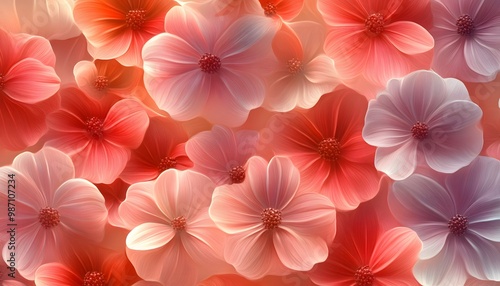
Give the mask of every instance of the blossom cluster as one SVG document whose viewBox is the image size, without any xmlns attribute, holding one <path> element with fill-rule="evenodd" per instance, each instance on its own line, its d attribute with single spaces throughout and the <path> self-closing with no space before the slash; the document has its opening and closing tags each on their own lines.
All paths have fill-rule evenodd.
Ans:
<svg viewBox="0 0 500 286">
<path fill-rule="evenodd" d="M 500 52 L 500 2 L 494 0 L 10 0 L 0 2 L 0 199 L 9 220 L 1 226 L 0 243 L 2 254 L 0 285 L 168 286 L 427 285 L 500 285 Z"/>
</svg>

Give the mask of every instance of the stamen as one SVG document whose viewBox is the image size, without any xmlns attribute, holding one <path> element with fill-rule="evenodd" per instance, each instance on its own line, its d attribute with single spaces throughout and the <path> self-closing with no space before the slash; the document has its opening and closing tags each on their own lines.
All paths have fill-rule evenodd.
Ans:
<svg viewBox="0 0 500 286">
<path fill-rule="evenodd" d="M 355 273 L 355 285 L 358 286 L 369 286 L 373 285 L 374 279 L 373 273 L 372 272 L 368 266 L 362 266 L 357 269 Z"/>
<path fill-rule="evenodd" d="M 416 121 L 418 122 L 414 124 L 411 129 L 412 135 L 415 138 L 419 140 L 422 140 L 426 138 L 428 134 L 428 127 L 426 124 L 419 121 Z"/>
<path fill-rule="evenodd" d="M 241 183 L 244 181 L 245 177 L 245 169 L 241 166 L 237 166 L 232 168 L 231 169 L 229 172 L 229 176 L 233 184 L 237 183 Z"/>
<path fill-rule="evenodd" d="M 94 87 L 99 91 L 101 91 L 105 89 L 108 85 L 108 79 L 104 76 L 97 76 L 96 80 L 95 78 Z"/>
<path fill-rule="evenodd" d="M 176 159 L 168 156 L 163 158 L 162 158 L 158 167 L 160 173 L 166 170 L 171 168 L 175 168 L 177 163 Z"/>
<path fill-rule="evenodd" d="M 210 74 L 215 73 L 221 68 L 221 63 L 220 58 L 210 53 L 205 53 L 200 59 L 198 63 L 200 68 L 203 72 L 210 73 Z"/>
<path fill-rule="evenodd" d="M 287 65 L 288 65 L 288 69 L 290 73 L 290 74 L 294 75 L 301 71 L 302 71 L 302 63 L 299 59 L 295 58 L 291 58 L 293 59 L 288 60 Z"/>
<path fill-rule="evenodd" d="M 281 211 L 273 208 L 267 208 L 262 211 L 261 215 L 261 219 L 263 223 L 264 228 L 268 230 L 271 229 L 277 228 L 281 223 L 282 218 L 281 215 Z"/>
<path fill-rule="evenodd" d="M 339 141 L 337 139 L 333 138 L 326 138 L 328 139 L 323 139 L 318 145 L 318 152 L 323 159 L 330 161 L 335 161 L 339 158 L 341 146 Z"/>
<path fill-rule="evenodd" d="M 94 271 L 89 271 L 84 275 L 83 282 L 83 286 L 104 286 L 106 285 L 106 281 L 103 273 L 102 272 Z"/>
<path fill-rule="evenodd" d="M 264 6 L 263 7 L 265 16 L 271 17 L 272 16 L 276 15 L 277 11 L 277 8 L 273 3 L 269 2 Z"/>
<path fill-rule="evenodd" d="M 456 234 L 454 235 L 460 236 L 464 234 L 467 230 L 468 226 L 468 220 L 465 216 L 458 214 L 457 214 L 451 218 L 448 223 L 448 227 L 451 233 Z"/>
<path fill-rule="evenodd" d="M 86 128 L 86 130 L 90 136 L 96 139 L 99 139 L 103 137 L 103 124 L 101 120 L 96 117 L 92 117 L 85 122 Z"/>
<path fill-rule="evenodd" d="M 125 19 L 126 25 L 133 30 L 137 30 L 141 29 L 145 21 L 146 17 L 146 11 L 144 10 L 131 10 L 126 14 Z"/>
<path fill-rule="evenodd" d="M 466 14 L 459 17 L 456 23 L 457 29 L 457 33 L 463 36 L 465 36 L 469 35 L 473 32 L 475 28 L 473 19 L 468 15 L 467 16 Z"/>
<path fill-rule="evenodd" d="M 57 226 L 60 222 L 60 216 L 59 212 L 55 209 L 51 207 L 47 207 L 42 209 L 39 211 L 39 216 L 38 216 L 40 224 L 46 229 L 51 228 Z"/>
<path fill-rule="evenodd" d="M 186 219 L 183 217 L 185 216 L 180 216 L 175 218 L 171 221 L 171 225 L 173 229 L 177 231 L 184 230 L 186 226 Z"/>
<path fill-rule="evenodd" d="M 369 16 L 365 21 L 365 27 L 368 32 L 375 36 L 378 35 L 384 31 L 384 27 L 385 23 L 384 16 L 380 13 L 374 13 Z"/>
</svg>

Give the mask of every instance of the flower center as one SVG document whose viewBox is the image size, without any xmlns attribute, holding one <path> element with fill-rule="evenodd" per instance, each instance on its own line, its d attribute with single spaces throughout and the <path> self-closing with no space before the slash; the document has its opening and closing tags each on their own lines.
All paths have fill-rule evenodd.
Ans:
<svg viewBox="0 0 500 286">
<path fill-rule="evenodd" d="M 0 90 L 4 88 L 5 84 L 5 82 L 3 74 L 0 73 Z"/>
<path fill-rule="evenodd" d="M 264 228 L 270 230 L 268 229 L 273 229 L 278 227 L 281 223 L 282 218 L 281 215 L 281 211 L 273 208 L 267 208 L 262 211 L 261 215 L 261 219 L 263 223 Z"/>
<path fill-rule="evenodd" d="M 95 78 L 94 87 L 99 91 L 101 91 L 105 89 L 108 85 L 108 79 L 104 76 L 97 76 L 96 80 Z"/>
<path fill-rule="evenodd" d="M 474 30 L 475 29 L 473 20 L 470 16 L 465 14 L 459 17 L 456 23 L 457 29 L 457 33 L 463 36 L 465 36 L 471 34 Z"/>
<path fill-rule="evenodd" d="M 143 24 L 144 24 L 146 16 L 146 11 L 144 10 L 129 10 L 125 18 L 126 25 L 133 30 L 137 30 L 141 29 Z"/>
<path fill-rule="evenodd" d="M 106 285 L 106 281 L 105 280 L 104 275 L 102 272 L 94 271 L 89 271 L 84 275 L 83 282 L 83 286 L 104 286 Z"/>
<path fill-rule="evenodd" d="M 231 169 L 229 172 L 229 176 L 233 184 L 237 183 L 241 183 L 244 181 L 245 177 L 245 169 L 241 166 L 237 166 L 232 168 Z"/>
<path fill-rule="evenodd" d="M 38 216 L 40 224 L 46 229 L 51 228 L 57 226 L 60 222 L 60 217 L 59 212 L 55 209 L 51 207 L 48 207 L 41 209 Z"/>
<path fill-rule="evenodd" d="M 457 214 L 450 219 L 448 223 L 448 227 L 451 233 L 452 233 L 459 236 L 463 235 L 466 231 L 468 227 L 468 220 L 465 216 L 458 214 Z"/>
<path fill-rule="evenodd" d="M 318 152 L 323 159 L 330 161 L 334 161 L 338 159 L 340 154 L 340 143 L 337 139 L 333 138 L 326 138 L 328 139 L 323 139 L 318 145 Z"/>
<path fill-rule="evenodd" d="M 273 3 L 269 2 L 264 6 L 263 7 L 265 15 L 269 17 L 274 16 L 277 12 L 277 8 Z"/>
<path fill-rule="evenodd" d="M 368 266 L 362 266 L 357 269 L 355 273 L 355 280 L 356 286 L 369 286 L 373 285 L 374 279 L 374 278 L 373 274 Z"/>
<path fill-rule="evenodd" d="M 203 72 L 209 73 L 211 74 L 216 72 L 220 69 L 221 65 L 221 63 L 220 58 L 210 53 L 205 53 L 200 59 L 198 63 L 200 68 Z"/>
<path fill-rule="evenodd" d="M 166 157 L 162 158 L 158 167 L 159 171 L 162 172 L 168 169 L 177 167 L 176 166 L 177 162 L 175 158 L 169 157 L 168 156 Z"/>
<path fill-rule="evenodd" d="M 411 129 L 412 135 L 415 138 L 419 140 L 425 139 L 427 137 L 428 133 L 428 126 L 424 123 L 419 122 L 421 121 L 416 121 L 418 122 L 414 124 Z"/>
<path fill-rule="evenodd" d="M 369 16 L 365 21 L 365 27 L 368 32 L 375 36 L 378 35 L 384 31 L 384 25 L 385 23 L 383 15 L 380 13 L 374 13 Z"/>
<path fill-rule="evenodd" d="M 288 66 L 288 70 L 292 75 L 296 74 L 301 71 L 302 71 L 302 63 L 299 59 L 295 58 L 291 58 L 293 59 L 288 60 L 287 64 Z"/>
<path fill-rule="evenodd" d="M 175 218 L 171 221 L 171 225 L 173 229 L 177 231 L 182 230 L 184 230 L 186 226 L 186 220 L 184 216 L 180 216 Z"/>
<path fill-rule="evenodd" d="M 103 124 L 101 120 L 99 118 L 95 117 L 91 117 L 91 118 L 87 120 L 85 124 L 86 126 L 86 130 L 89 134 L 92 137 L 98 139 L 98 138 L 102 138 L 103 134 Z"/>
</svg>

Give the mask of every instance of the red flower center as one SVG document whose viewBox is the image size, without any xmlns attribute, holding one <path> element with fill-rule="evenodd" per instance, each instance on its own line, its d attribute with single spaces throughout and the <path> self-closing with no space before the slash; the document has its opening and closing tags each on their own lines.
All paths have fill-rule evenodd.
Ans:
<svg viewBox="0 0 500 286">
<path fill-rule="evenodd" d="M 244 181 L 245 177 L 245 169 L 241 166 L 237 166 L 232 168 L 231 169 L 229 172 L 229 176 L 233 184 L 237 183 L 241 183 Z"/>
<path fill-rule="evenodd" d="M 177 163 L 176 159 L 168 156 L 163 158 L 162 158 L 158 167 L 159 171 L 162 172 L 166 170 L 171 168 L 175 168 Z"/>
<path fill-rule="evenodd" d="M 288 66 L 288 70 L 290 73 L 291 74 L 296 74 L 301 71 L 302 71 L 302 63 L 299 59 L 295 58 L 291 58 L 293 59 L 288 60 L 287 64 Z"/>
<path fill-rule="evenodd" d="M 355 280 L 356 286 L 369 286 L 373 285 L 374 279 L 374 278 L 373 274 L 368 266 L 362 266 L 357 269 L 354 276 L 355 276 Z"/>
<path fill-rule="evenodd" d="M 419 122 L 421 121 L 416 121 L 418 122 L 414 124 L 411 129 L 412 135 L 415 138 L 419 140 L 425 139 L 427 137 L 428 133 L 428 126 L 424 123 Z"/>
<path fill-rule="evenodd" d="M 263 6 L 264 11 L 265 15 L 269 17 L 274 16 L 277 12 L 277 8 L 273 3 L 269 2 L 267 4 Z"/>
<path fill-rule="evenodd" d="M 384 31 L 384 24 L 385 26 L 384 16 L 380 13 L 374 13 L 369 16 L 365 21 L 365 27 L 368 32 L 375 36 L 378 35 Z"/>
<path fill-rule="evenodd" d="M 457 29 L 457 33 L 463 36 L 465 36 L 471 34 L 474 30 L 475 29 L 473 20 L 470 16 L 465 14 L 459 17 L 456 23 Z"/>
<path fill-rule="evenodd" d="M 104 286 L 106 285 L 106 281 L 105 280 L 104 275 L 102 272 L 94 271 L 89 271 L 84 275 L 83 282 L 83 286 Z"/>
<path fill-rule="evenodd" d="M 326 138 L 328 139 L 323 139 L 318 145 L 318 152 L 323 159 L 330 161 L 334 161 L 338 159 L 340 155 L 340 151 L 341 147 L 340 143 L 337 139 L 333 138 Z"/>
<path fill-rule="evenodd" d="M 60 217 L 59 212 L 55 209 L 51 207 L 48 207 L 41 209 L 38 216 L 40 224 L 46 229 L 51 228 L 57 226 L 60 222 Z"/>
<path fill-rule="evenodd" d="M 146 11 L 144 10 L 129 10 L 125 17 L 125 21 L 127 26 L 133 30 L 137 30 L 141 29 L 143 24 L 144 24 L 146 16 Z"/>
<path fill-rule="evenodd" d="M 105 89 L 108 85 L 108 79 L 104 76 L 97 76 L 94 83 L 94 87 L 99 91 L 101 91 Z"/>
<path fill-rule="evenodd" d="M 5 84 L 5 82 L 3 74 L 0 73 L 0 90 L 4 88 Z"/>
<path fill-rule="evenodd" d="M 101 120 L 99 118 L 95 117 L 91 117 L 91 118 L 87 120 L 85 124 L 86 126 L 86 130 L 90 136 L 97 139 L 102 138 L 103 134 L 103 124 Z"/>
<path fill-rule="evenodd" d="M 263 223 L 264 228 L 270 230 L 268 229 L 273 229 L 278 227 L 281 223 L 282 218 L 281 215 L 281 211 L 273 208 L 267 208 L 262 211 L 261 215 L 261 219 Z"/>
<path fill-rule="evenodd" d="M 186 220 L 184 216 L 180 216 L 175 218 L 171 221 L 171 225 L 173 229 L 177 231 L 182 230 L 184 230 L 186 226 Z"/>
<path fill-rule="evenodd" d="M 200 59 L 198 63 L 200 68 L 203 72 L 209 73 L 211 74 L 216 72 L 220 69 L 221 65 L 221 61 L 220 58 L 210 53 L 205 53 Z"/>
<path fill-rule="evenodd" d="M 463 235 L 466 231 L 468 227 L 468 220 L 465 216 L 458 214 L 457 214 L 450 219 L 448 223 L 448 227 L 451 233 L 452 233 L 459 236 Z"/>
</svg>

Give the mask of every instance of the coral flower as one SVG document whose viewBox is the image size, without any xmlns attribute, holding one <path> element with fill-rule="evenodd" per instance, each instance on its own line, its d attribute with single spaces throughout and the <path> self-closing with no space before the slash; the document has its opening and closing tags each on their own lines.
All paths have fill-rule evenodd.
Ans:
<svg viewBox="0 0 500 286">
<path fill-rule="evenodd" d="M 425 285 L 463 285 L 469 275 L 482 280 L 493 280 L 500 281 L 500 250 L 499 246 L 500 238 L 500 161 L 492 158 L 480 156 L 469 165 L 452 174 L 443 174 L 444 179 L 437 181 L 428 177 L 416 174 L 404 180 L 395 183 L 392 190 L 389 194 L 389 205 L 393 214 L 402 224 L 411 228 L 415 231 L 423 242 L 423 249 L 414 270 L 415 276 L 419 282 Z"/>
<path fill-rule="evenodd" d="M 493 80 L 500 69 L 500 17 L 500 6 L 496 0 L 471 1 L 467 0 L 437 0 L 432 2 L 432 10 L 434 17 L 434 27 L 430 30 L 435 39 L 435 56 L 432 68 L 441 75 L 447 77 L 454 77 L 464 81 L 485 82 Z"/>
<path fill-rule="evenodd" d="M 463 83 L 455 79 L 444 79 L 432 71 L 417 71 L 401 79 L 393 79 L 388 83 L 387 90 L 379 94 L 376 100 L 370 101 L 366 117 L 366 122 L 363 132 L 363 137 L 367 143 L 378 147 L 375 156 L 375 166 L 393 179 L 398 180 L 404 179 L 411 175 L 417 168 L 417 162 L 425 160 L 425 164 L 438 172 L 451 173 L 469 164 L 480 152 L 483 146 L 482 131 L 478 125 L 482 115 L 481 109 L 471 101 L 467 90 Z"/>
<path fill-rule="evenodd" d="M 101 98 L 108 94 L 113 94 L 125 98 L 131 97 L 136 87 L 142 83 L 143 71 L 137 67 L 125 67 L 123 66 L 115 60 L 104 61 L 102 60 L 95 60 L 94 62 L 86 61 L 82 61 L 77 63 L 74 68 L 74 73 L 76 82 L 81 89 L 88 94 L 96 98 Z"/>
<path fill-rule="evenodd" d="M 264 11 L 264 14 L 269 17 L 279 17 L 285 21 L 289 21 L 296 17 L 301 11 L 304 5 L 304 0 L 259 0 L 260 5 Z"/>
<path fill-rule="evenodd" d="M 379 223 L 379 217 L 376 212 L 370 209 L 360 207 L 353 212 L 339 214 L 337 218 L 338 231 L 334 243 L 331 245 L 329 255 L 326 261 L 315 266 L 309 274 L 313 282 L 319 285 L 339 286 L 404 285 L 412 286 L 417 284 L 412 272 L 422 245 L 416 233 L 409 228 L 399 227 L 384 230 Z"/>
<path fill-rule="evenodd" d="M 348 86 L 361 92 L 365 86 L 374 86 L 376 90 L 383 89 L 389 79 L 403 76 L 415 70 L 430 68 L 432 57 L 431 51 L 434 45 L 434 40 L 424 27 L 431 23 L 430 5 L 428 0 L 417 1 L 407 0 L 390 1 L 380 0 L 342 1 L 318 0 L 318 8 L 327 24 L 333 26 L 325 42 L 326 53 L 334 59 L 339 73 L 345 79 Z M 362 92 L 371 98 L 373 95 Z"/>
<path fill-rule="evenodd" d="M 49 115 L 47 119 L 50 130 L 47 135 L 48 139 L 46 145 L 56 147 L 71 156 L 76 168 L 77 176 L 85 178 L 95 183 L 112 183 L 124 169 L 130 157 L 130 149 L 137 148 L 141 143 L 149 123 L 149 119 L 146 112 L 138 101 L 131 99 L 123 99 L 115 103 L 113 99 L 97 101 L 76 88 L 71 87 L 61 90 L 62 98 L 61 109 Z"/>
<path fill-rule="evenodd" d="M 155 181 L 143 182 L 132 185 L 128 190 L 126 200 L 120 205 L 119 212 L 125 224 L 126 228 L 131 230 L 126 239 L 127 255 L 142 279 L 162 282 L 166 285 L 193 285 L 205 277 L 201 277 L 208 267 L 213 272 L 222 262 L 222 255 L 225 236 L 215 225 L 208 215 L 208 211 L 214 186 L 209 178 L 199 173 L 188 170 L 184 171 L 169 169 L 162 173 Z"/>
<path fill-rule="evenodd" d="M 186 154 L 185 147 L 185 143 L 188 139 L 188 136 L 180 124 L 168 118 L 158 117 L 154 117 L 150 119 L 150 123 L 143 140 L 140 146 L 132 151 L 131 159 L 119 177 L 129 184 L 136 183 L 136 182 L 153 180 L 162 172 L 168 169 L 173 168 L 183 170 L 190 168 L 193 164 Z"/>
<path fill-rule="evenodd" d="M 250 110 L 257 108 L 262 104 L 265 92 L 263 83 L 266 61 L 271 55 L 271 39 L 274 34 L 275 24 L 264 16 L 245 15 L 234 22 L 232 17 L 215 16 L 210 5 L 200 6 L 173 7 L 167 14 L 165 21 L 165 32 L 147 42 L 143 50 L 145 81 L 146 88 L 160 109 L 167 111 L 175 120 L 188 120 L 201 116 L 213 123 L 231 126 L 238 126 L 244 123 Z"/>
<path fill-rule="evenodd" d="M 335 208 L 328 198 L 316 193 L 303 192 L 299 190 L 300 178 L 299 172 L 288 158 L 282 157 L 273 157 L 269 163 L 259 157 L 251 157 L 248 164 L 248 179 L 241 184 L 223 185 L 215 189 L 209 211 L 211 217 L 219 228 L 229 235 L 225 247 L 224 256 L 227 262 L 233 265 L 240 274 L 250 279 L 257 279 L 267 275 L 283 275 L 291 272 L 291 270 L 304 271 L 310 270 L 313 265 L 326 259 L 328 252 L 328 246 L 332 241 L 336 232 L 335 221 Z"/>
<path fill-rule="evenodd" d="M 76 0 L 73 12 L 76 23 L 88 40 L 90 44 L 89 51 L 94 58 L 103 59 L 116 59 L 122 64 L 126 66 L 134 65 L 138 66 L 142 65 L 141 51 L 144 43 L 157 34 L 163 32 L 164 19 L 168 10 L 178 4 L 172 0 L 148 0 L 140 1 L 118 0 Z"/>
<path fill-rule="evenodd" d="M 15 251 L 17 271 L 25 278 L 33 280 L 37 268 L 44 263 L 59 261 L 62 251 L 71 246 L 74 239 L 79 237 L 96 242 L 100 241 L 104 235 L 104 229 L 107 219 L 107 211 L 104 203 L 104 199 L 97 188 L 90 182 L 79 178 L 74 178 L 75 173 L 72 161 L 67 155 L 53 148 L 46 147 L 34 154 L 26 151 L 15 158 L 11 166 L 0 168 L 0 183 L 5 187 L 0 195 L 2 201 L 7 202 L 7 186 L 11 185 L 9 193 L 15 192 L 15 215 L 10 221 L 16 225 L 16 247 Z M 11 250 L 6 243 L 3 249 L 3 257 L 6 261 L 10 256 Z M 4 241 L 8 233 L 4 231 L 1 235 L 0 241 Z"/>
<path fill-rule="evenodd" d="M 271 110 L 284 112 L 289 111 L 297 106 L 303 108 L 310 108 L 316 104 L 320 97 L 322 95 L 333 90 L 338 82 L 335 77 L 336 72 L 333 60 L 325 55 L 321 43 L 324 43 L 324 30 L 322 26 L 316 23 L 308 21 L 291 23 L 287 26 L 283 26 L 277 33 L 273 41 L 272 47 L 276 58 L 276 62 L 275 71 L 267 78 L 270 85 L 267 91 L 266 97 L 263 107 Z"/>
<path fill-rule="evenodd" d="M 241 130 L 235 133 L 231 129 L 221 126 L 214 126 L 211 131 L 207 131 L 201 132 L 190 138 L 186 145 L 186 152 L 189 158 L 193 161 L 194 165 L 193 169 L 210 177 L 217 185 L 237 183 L 241 183 L 245 180 L 246 174 L 246 164 L 248 159 L 252 156 L 256 154 L 256 145 L 258 141 L 258 133 L 255 131 L 245 130 Z"/>
<path fill-rule="evenodd" d="M 59 286 L 76 285 L 93 286 L 116 285 L 130 285 L 136 281 L 140 280 L 130 262 L 126 257 L 125 250 L 117 251 L 112 250 L 102 247 L 86 244 L 85 241 L 81 241 L 77 250 L 67 252 L 61 260 L 62 261 L 44 264 L 38 268 L 35 274 L 35 282 L 37 286 Z"/>
<path fill-rule="evenodd" d="M 36 143 L 47 130 L 45 120 L 46 114 L 58 108 L 58 98 L 53 96 L 60 88 L 60 80 L 54 70 L 55 56 L 47 40 L 37 36 L 31 36 L 24 34 L 11 34 L 1 29 L 0 30 L 0 148 L 7 148 L 11 150 L 21 150 Z"/>
<path fill-rule="evenodd" d="M 289 156 L 301 173 L 301 182 L 307 188 L 313 190 L 329 197 L 337 208 L 343 210 L 351 210 L 357 207 L 359 203 L 369 200 L 377 194 L 379 186 L 379 175 L 373 164 L 375 148 L 365 143 L 361 135 L 365 112 L 368 105 L 366 98 L 347 88 L 343 88 L 323 96 L 314 107 L 304 113 L 296 111 L 287 114 L 277 115 L 270 120 L 269 127 L 276 129 L 269 147 L 278 155 Z"/>
</svg>

